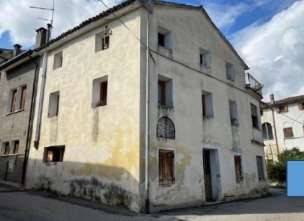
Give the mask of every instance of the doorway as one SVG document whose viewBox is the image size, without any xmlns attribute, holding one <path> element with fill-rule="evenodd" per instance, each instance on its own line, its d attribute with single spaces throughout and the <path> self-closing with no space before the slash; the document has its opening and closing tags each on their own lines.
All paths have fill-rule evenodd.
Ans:
<svg viewBox="0 0 304 221">
<path fill-rule="evenodd" d="M 203 156 L 204 176 L 205 196 L 205 200 L 208 202 L 212 202 L 217 201 L 219 200 L 220 186 L 221 181 L 220 180 L 219 161 L 218 154 L 218 150 L 214 149 L 203 149 Z"/>
</svg>

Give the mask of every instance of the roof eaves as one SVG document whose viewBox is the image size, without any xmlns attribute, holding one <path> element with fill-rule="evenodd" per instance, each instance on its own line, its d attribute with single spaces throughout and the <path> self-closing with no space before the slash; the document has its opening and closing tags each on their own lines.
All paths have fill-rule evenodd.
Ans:
<svg viewBox="0 0 304 221">
<path fill-rule="evenodd" d="M 21 59 L 26 57 L 32 54 L 33 52 L 32 50 L 28 50 L 26 51 L 25 51 L 18 55 L 12 58 L 5 62 L 0 65 L 0 70 L 4 69 L 5 68 L 6 68 L 12 64 L 21 60 Z"/>
<path fill-rule="evenodd" d="M 45 46 L 38 49 L 39 50 L 46 48 L 56 42 L 77 31 L 86 26 L 98 20 L 114 13 L 117 11 L 126 7 L 137 1 L 138 0 L 127 0 L 117 5 L 104 11 L 99 14 L 84 21 L 78 25 L 68 30 L 57 37 L 49 41 Z"/>
</svg>

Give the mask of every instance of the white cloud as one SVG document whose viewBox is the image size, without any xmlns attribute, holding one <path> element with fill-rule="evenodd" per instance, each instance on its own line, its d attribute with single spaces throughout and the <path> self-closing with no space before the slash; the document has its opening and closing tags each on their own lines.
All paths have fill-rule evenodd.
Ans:
<svg viewBox="0 0 304 221">
<path fill-rule="evenodd" d="M 274 93 L 277 98 L 296 95 L 304 93 L 304 64 L 303 60 L 304 56 L 304 28 L 303 24 L 304 18 L 304 0 L 293 3 L 294 4 L 287 9 L 282 11 L 276 15 L 269 21 L 262 25 L 254 24 L 246 28 L 233 36 L 233 41 L 243 57 L 251 68 L 251 72 L 266 86 L 264 90 L 266 101 L 270 93 Z"/>
<path fill-rule="evenodd" d="M 46 21 L 37 19 L 38 17 L 49 18 L 51 14 L 47 11 L 45 11 L 30 9 L 29 6 L 52 7 L 52 0 L 0 0 L 0 7 L 1 11 L 0 16 L 0 38 L 3 33 L 8 31 L 13 43 L 18 43 L 28 47 L 34 43 L 35 33 L 36 29 L 42 26 L 46 26 Z M 55 0 L 55 4 L 54 31 L 54 36 L 55 36 L 72 27 L 89 17 L 93 16 L 104 10 L 104 6 L 96 0 Z M 106 4 L 110 6 L 119 2 L 119 0 L 105 0 Z"/>
<path fill-rule="evenodd" d="M 235 5 L 222 4 L 218 4 L 213 2 L 205 2 L 204 6 L 211 18 L 212 18 L 219 28 L 227 28 L 235 22 L 237 18 L 248 10 L 249 10 L 249 5 L 244 3 L 240 3 Z"/>
</svg>

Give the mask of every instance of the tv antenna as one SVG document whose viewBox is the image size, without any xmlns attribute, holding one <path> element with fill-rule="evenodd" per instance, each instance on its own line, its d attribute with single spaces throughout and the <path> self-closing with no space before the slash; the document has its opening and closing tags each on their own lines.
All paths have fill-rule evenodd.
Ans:
<svg viewBox="0 0 304 221">
<path fill-rule="evenodd" d="M 52 8 L 44 7 L 34 6 L 30 6 L 31 9 L 35 9 L 39 10 L 48 11 L 52 13 L 51 18 L 51 19 L 44 18 L 42 17 L 38 17 L 38 19 L 46 21 L 50 21 L 50 23 L 53 27 L 54 18 L 55 6 L 55 0 L 52 0 Z"/>
</svg>

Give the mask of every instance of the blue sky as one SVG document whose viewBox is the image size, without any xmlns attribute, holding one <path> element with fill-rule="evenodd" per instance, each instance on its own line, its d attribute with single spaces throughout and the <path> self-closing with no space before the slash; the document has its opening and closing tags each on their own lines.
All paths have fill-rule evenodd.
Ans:
<svg viewBox="0 0 304 221">
<path fill-rule="evenodd" d="M 269 94 L 274 93 L 276 98 L 280 98 L 295 95 L 304 94 L 304 83 L 303 79 L 304 69 L 304 64 L 303 60 L 304 54 L 304 0 L 170 0 L 177 2 L 198 5 L 203 5 L 212 19 L 225 35 L 232 43 L 241 56 L 251 68 L 250 71 L 256 78 L 264 84 L 264 96 L 267 100 Z M 35 29 L 45 25 L 46 21 L 38 20 L 37 17 L 49 18 L 49 14 L 28 8 L 30 5 L 50 7 L 51 0 L 0 0 L 0 48 L 11 48 L 13 43 L 19 43 L 25 48 L 29 48 L 33 44 L 35 35 Z M 86 19 L 95 15 L 104 9 L 101 3 L 95 0 L 56 0 L 56 10 L 54 28 L 54 34 L 57 35 Z M 122 0 L 104 0 L 110 6 L 116 4 Z"/>
</svg>

